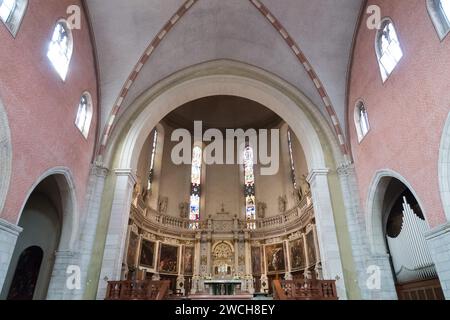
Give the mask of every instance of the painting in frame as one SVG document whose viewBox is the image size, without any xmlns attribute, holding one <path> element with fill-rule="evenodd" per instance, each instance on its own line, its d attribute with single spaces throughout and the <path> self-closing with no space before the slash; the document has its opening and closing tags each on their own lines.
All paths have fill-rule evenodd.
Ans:
<svg viewBox="0 0 450 320">
<path fill-rule="evenodd" d="M 284 247 L 283 243 L 276 244 L 265 245 L 265 253 L 267 268 L 267 274 L 275 274 L 284 273 L 286 270 L 285 256 Z"/>
<path fill-rule="evenodd" d="M 293 272 L 302 270 L 306 268 L 306 262 L 305 249 L 304 240 L 303 236 L 298 239 L 289 242 L 291 268 Z"/>
<path fill-rule="evenodd" d="M 153 241 L 147 240 L 149 239 L 142 238 L 141 245 L 139 264 L 140 266 L 141 267 L 149 269 L 155 269 L 155 257 L 156 243 Z"/>
<path fill-rule="evenodd" d="M 159 271 L 160 273 L 169 274 L 177 274 L 178 272 L 178 257 L 179 247 L 177 246 L 165 244 L 161 244 L 160 248 L 159 263 Z"/>
</svg>

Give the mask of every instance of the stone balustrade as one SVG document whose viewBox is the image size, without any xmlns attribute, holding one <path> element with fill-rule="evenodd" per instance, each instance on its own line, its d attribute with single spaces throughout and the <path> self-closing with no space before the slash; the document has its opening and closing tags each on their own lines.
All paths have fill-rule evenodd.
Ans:
<svg viewBox="0 0 450 320">
<path fill-rule="evenodd" d="M 229 218 L 220 218 L 214 219 L 211 215 L 208 219 L 200 221 L 194 221 L 160 213 L 153 209 L 146 206 L 143 201 L 138 200 L 133 202 L 132 207 L 132 214 L 143 222 L 151 225 L 158 229 L 181 230 L 185 232 L 211 231 L 219 233 L 224 232 L 224 233 L 247 229 L 249 225 L 248 221 L 236 217 L 231 215 Z M 267 231 L 285 228 L 307 219 L 313 212 L 313 206 L 310 193 L 294 207 L 282 214 L 262 219 L 258 219 L 251 223 L 256 226 L 257 231 Z M 255 231 L 248 229 L 249 232 Z"/>
</svg>

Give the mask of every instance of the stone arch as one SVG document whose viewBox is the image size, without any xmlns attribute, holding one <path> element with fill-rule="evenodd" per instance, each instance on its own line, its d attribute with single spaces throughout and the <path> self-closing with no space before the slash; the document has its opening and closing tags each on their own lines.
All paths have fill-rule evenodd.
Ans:
<svg viewBox="0 0 450 320">
<path fill-rule="evenodd" d="M 115 173 L 107 182 L 102 204 L 102 215 L 109 225 L 107 233 L 99 246 L 104 253 L 102 265 L 91 265 L 99 274 L 98 298 L 103 299 L 106 292 L 106 280 L 119 279 L 125 241 L 120 230 L 125 227 L 129 217 L 132 189 L 135 183 L 135 174 L 139 153 L 152 129 L 170 112 L 188 102 L 213 95 L 226 95 L 237 96 L 258 102 L 274 112 L 286 121 L 300 141 L 305 155 L 308 169 L 310 173 L 308 177 L 313 195 L 316 214 L 320 248 L 323 264 L 324 277 L 338 280 L 339 296 L 344 300 L 347 296 L 341 257 L 341 248 L 337 239 L 334 204 L 342 208 L 343 197 L 335 200 L 344 194 L 339 183 L 332 185 L 336 192 L 331 192 L 330 176 L 337 167 L 347 164 L 345 156 L 341 152 L 340 145 L 330 125 L 308 98 L 287 82 L 261 69 L 238 62 L 226 60 L 217 60 L 194 66 L 181 71 L 160 82 L 142 95 L 122 114 L 101 160 L 106 168 L 115 168 Z M 338 210 L 337 217 L 345 214 Z M 337 204 L 333 201 L 342 201 Z"/>
<path fill-rule="evenodd" d="M 441 199 L 443 206 L 444 211 L 448 221 L 450 221 L 450 112 L 449 114 L 444 127 L 440 145 L 438 169 L 439 187 Z"/>
<path fill-rule="evenodd" d="M 405 185 L 413 195 L 418 202 L 423 212 L 425 219 L 428 218 L 422 202 L 412 186 L 403 176 L 393 170 L 385 169 L 377 172 L 370 185 L 367 205 L 366 228 L 372 255 L 385 255 L 387 252 L 387 246 L 384 238 L 383 225 L 384 218 L 383 215 L 385 210 L 383 208 L 384 200 L 387 189 L 392 179 L 396 179 Z"/>
<path fill-rule="evenodd" d="M 28 247 L 36 245 L 44 249 L 44 261 L 38 274 L 36 290 L 33 294 L 33 299 L 58 298 L 65 288 L 67 261 L 61 260 L 62 255 L 70 256 L 70 252 L 74 251 L 74 244 L 78 230 L 78 217 L 76 207 L 76 199 L 74 185 L 71 173 L 67 168 L 59 167 L 49 170 L 40 176 L 29 190 L 20 212 L 17 223 L 23 230 L 18 239 L 12 256 L 7 278 L 2 293 L 4 299 L 11 292 L 12 280 L 16 273 L 20 254 Z"/>
<path fill-rule="evenodd" d="M 58 251 L 69 251 L 73 250 L 77 236 L 79 225 L 79 217 L 77 207 L 77 200 L 75 192 L 75 186 L 71 171 L 67 168 L 63 167 L 56 167 L 47 171 L 40 176 L 31 187 L 26 195 L 25 200 L 21 208 L 20 213 L 17 219 L 17 223 L 19 222 L 25 207 L 31 195 L 40 183 L 50 177 L 54 177 L 58 186 L 61 197 L 62 211 L 62 229 L 60 242 Z"/>
<path fill-rule="evenodd" d="M 238 96 L 252 100 L 264 105 L 285 119 L 301 142 L 308 160 L 309 169 L 323 168 L 327 166 L 322 147 L 322 143 L 329 143 L 333 159 L 337 163 L 341 164 L 346 162 L 340 148 L 340 144 L 328 122 L 308 98 L 291 85 L 270 73 L 243 63 L 227 60 L 216 60 L 188 68 L 162 81 L 139 97 L 124 113 L 121 117 L 106 149 L 102 159 L 105 166 L 109 167 L 119 159 L 114 159 L 118 151 L 123 156 L 116 165 L 121 168 L 135 168 L 137 152 L 141 149 L 144 142 L 144 136 L 149 134 L 159 120 L 183 104 L 200 98 L 219 94 Z M 131 129 L 127 126 L 130 120 L 134 120 Z M 121 151 L 115 150 L 118 145 L 122 147 Z M 127 129 L 127 137 L 122 134 Z M 191 78 L 192 73 L 197 77 Z M 321 137 L 317 133 L 319 129 Z"/>
<path fill-rule="evenodd" d="M 12 147 L 10 130 L 6 110 L 0 99 L 0 164 L 1 162 L 0 169 L 0 213 L 2 212 L 6 199 L 9 187 L 11 177 L 12 169 Z"/>
</svg>

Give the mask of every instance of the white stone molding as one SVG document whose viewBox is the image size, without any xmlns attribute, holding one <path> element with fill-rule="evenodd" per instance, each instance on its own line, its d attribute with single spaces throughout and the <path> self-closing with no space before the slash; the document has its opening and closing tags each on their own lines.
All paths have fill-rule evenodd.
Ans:
<svg viewBox="0 0 450 320">
<path fill-rule="evenodd" d="M 0 218 L 0 293 L 3 289 L 3 286 L 10 264 L 11 259 L 16 245 L 17 240 L 19 236 L 23 229 L 22 228 L 7 221 Z"/>
<path fill-rule="evenodd" d="M 426 238 L 430 252 L 436 268 L 441 284 L 442 289 L 447 300 L 450 300 L 450 223 L 448 223 L 438 227 L 426 234 Z"/>
<path fill-rule="evenodd" d="M 341 261 L 340 249 L 339 248 L 335 222 L 328 181 L 329 169 L 315 169 L 310 172 L 307 179 L 311 186 L 312 197 L 314 200 L 314 208 L 316 220 L 317 233 L 319 245 L 324 278 L 327 279 L 335 279 L 339 298 L 344 300 L 348 297 L 345 286 L 343 269 Z"/>
<path fill-rule="evenodd" d="M 128 226 L 128 222 L 132 200 L 132 193 L 136 180 L 135 174 L 129 169 L 115 169 L 116 183 L 114 193 L 114 197 L 104 252 L 97 295 L 97 299 L 104 299 L 106 295 L 107 282 L 120 280 Z"/>
</svg>

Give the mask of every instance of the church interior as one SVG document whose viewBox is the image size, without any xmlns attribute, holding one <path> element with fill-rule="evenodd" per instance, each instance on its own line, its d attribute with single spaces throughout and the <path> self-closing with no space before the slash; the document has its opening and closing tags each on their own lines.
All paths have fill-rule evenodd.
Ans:
<svg viewBox="0 0 450 320">
<path fill-rule="evenodd" d="M 0 0 L 0 267 L 0 300 L 450 300 L 450 0 L 128 0 Z"/>
</svg>

